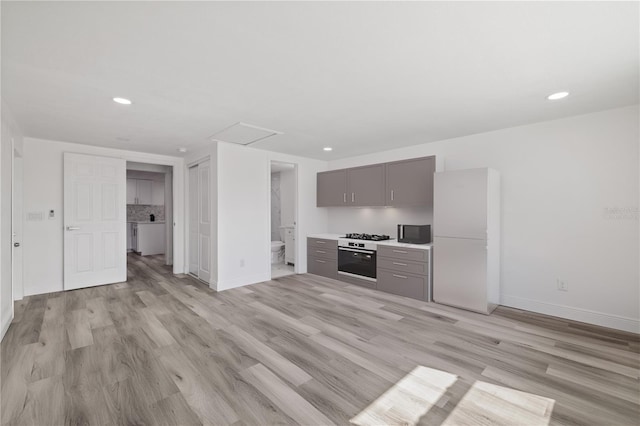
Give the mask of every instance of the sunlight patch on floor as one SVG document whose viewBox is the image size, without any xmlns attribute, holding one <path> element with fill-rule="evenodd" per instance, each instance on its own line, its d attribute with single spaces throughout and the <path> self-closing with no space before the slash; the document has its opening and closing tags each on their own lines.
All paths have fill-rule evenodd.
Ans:
<svg viewBox="0 0 640 426">
<path fill-rule="evenodd" d="M 444 407 L 449 400 L 447 390 L 458 380 L 458 376 L 443 371 L 422 366 L 418 366 L 349 421 L 357 426 L 390 425 L 414 425 L 435 406 Z M 518 424 L 534 426 L 547 426 L 556 400 L 480 381 L 476 381 L 467 391 L 441 426 L 476 425 L 509 425 Z"/>
<path fill-rule="evenodd" d="M 413 425 L 437 403 L 443 404 L 447 401 L 442 399 L 448 388 L 456 382 L 457 376 L 452 374 L 422 366 L 418 366 L 399 381 L 360 413 L 349 421 L 358 426 L 372 425 L 387 425 L 394 424 Z"/>
<path fill-rule="evenodd" d="M 441 426 L 474 425 L 486 424 L 495 425 L 509 425 L 518 424 L 536 426 L 548 425 L 555 402 L 555 400 L 541 396 L 483 382 L 475 382 Z"/>
</svg>

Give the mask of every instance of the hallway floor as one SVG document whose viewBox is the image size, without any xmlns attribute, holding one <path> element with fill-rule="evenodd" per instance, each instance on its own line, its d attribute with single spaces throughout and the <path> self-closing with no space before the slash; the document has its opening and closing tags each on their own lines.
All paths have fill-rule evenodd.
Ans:
<svg viewBox="0 0 640 426">
<path fill-rule="evenodd" d="M 283 263 L 277 264 L 271 264 L 271 275 L 272 279 L 274 279 L 286 276 L 295 274 L 294 266 Z"/>
</svg>

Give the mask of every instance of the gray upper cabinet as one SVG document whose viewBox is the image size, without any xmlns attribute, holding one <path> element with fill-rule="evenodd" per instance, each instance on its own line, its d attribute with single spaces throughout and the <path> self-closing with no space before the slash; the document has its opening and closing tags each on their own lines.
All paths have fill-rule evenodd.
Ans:
<svg viewBox="0 0 640 426">
<path fill-rule="evenodd" d="M 317 173 L 317 207 L 328 207 L 344 206 L 353 207 L 382 206 L 394 206 L 401 207 L 420 206 L 433 207 L 433 187 L 435 167 L 435 156 L 379 164 Z"/>
<path fill-rule="evenodd" d="M 394 162 L 386 164 L 386 182 L 385 205 L 392 206 L 433 206 L 433 184 L 435 168 L 435 156 L 427 157 Z"/>
<path fill-rule="evenodd" d="M 321 172 L 317 174 L 317 207 L 322 207 L 347 206 L 347 170 L 336 170 L 334 171 Z"/>
<path fill-rule="evenodd" d="M 368 166 L 347 169 L 347 205 L 352 206 L 385 206 L 384 187 L 385 177 L 384 164 Z"/>
</svg>

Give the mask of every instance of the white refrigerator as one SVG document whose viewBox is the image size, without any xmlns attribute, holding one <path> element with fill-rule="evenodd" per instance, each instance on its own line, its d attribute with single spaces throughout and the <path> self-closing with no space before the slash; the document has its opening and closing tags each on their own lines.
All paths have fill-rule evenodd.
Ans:
<svg viewBox="0 0 640 426">
<path fill-rule="evenodd" d="M 434 173 L 433 260 L 433 298 L 435 302 L 486 314 L 490 314 L 499 303 L 500 291 L 500 175 L 495 169 L 481 168 Z"/>
</svg>

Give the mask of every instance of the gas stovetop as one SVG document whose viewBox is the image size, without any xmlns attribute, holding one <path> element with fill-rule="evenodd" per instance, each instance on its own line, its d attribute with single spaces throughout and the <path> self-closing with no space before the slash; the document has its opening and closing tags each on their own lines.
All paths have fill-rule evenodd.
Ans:
<svg viewBox="0 0 640 426">
<path fill-rule="evenodd" d="M 381 241 L 388 240 L 391 238 L 387 235 L 368 234 L 356 233 L 347 233 L 344 238 L 351 239 L 361 240 L 374 241 Z"/>
</svg>

